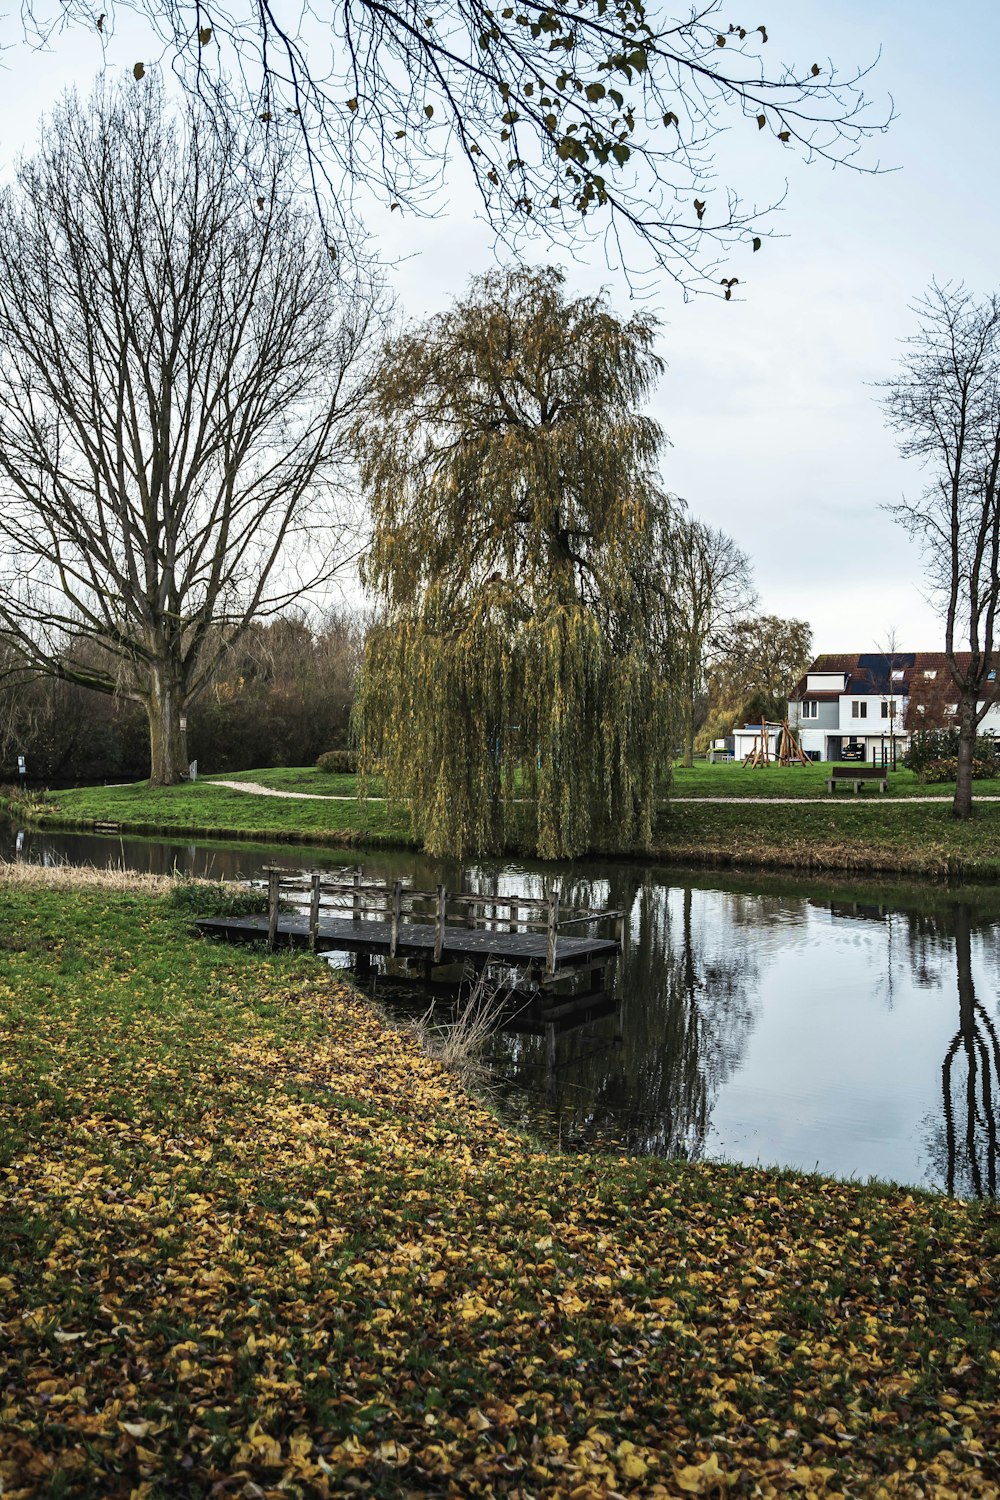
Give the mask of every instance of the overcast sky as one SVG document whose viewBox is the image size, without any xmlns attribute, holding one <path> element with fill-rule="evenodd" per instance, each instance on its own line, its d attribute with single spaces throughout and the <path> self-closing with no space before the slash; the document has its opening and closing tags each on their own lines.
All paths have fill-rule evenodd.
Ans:
<svg viewBox="0 0 1000 1500">
<path fill-rule="evenodd" d="M 950 11 L 924 0 L 903 6 L 895 0 L 762 0 L 759 13 L 732 18 L 769 28 L 769 52 L 803 64 L 832 59 L 843 71 L 882 54 L 869 88 L 876 100 L 892 94 L 899 118 L 869 152 L 895 170 L 876 177 L 801 163 L 742 125 L 723 143 L 719 166 L 758 202 L 788 181 L 788 198 L 761 253 L 735 263 L 741 300 L 728 303 L 701 296 L 686 304 L 667 279 L 645 300 L 662 318 L 661 352 L 669 365 L 652 406 L 672 442 L 662 465 L 665 486 L 686 498 L 695 513 L 732 534 L 753 560 L 762 609 L 811 621 L 817 651 L 870 650 L 894 627 L 903 647 L 939 649 L 943 627 L 922 595 L 920 557 L 881 507 L 920 489 L 920 474 L 901 462 L 882 421 L 870 384 L 891 372 L 900 339 L 915 326 L 909 306 L 931 279 L 962 279 L 979 292 L 997 286 L 996 251 L 1000 229 L 995 158 L 1000 121 L 991 38 L 996 8 L 983 0 Z M 378 247 L 395 264 L 391 279 L 403 313 L 419 318 L 439 309 L 475 274 L 494 262 L 494 246 L 463 178 L 457 172 L 440 215 L 429 222 L 376 208 L 368 222 Z M 8 174 L 13 156 L 33 140 L 39 115 L 69 82 L 88 90 L 102 59 L 95 39 L 73 31 L 54 41 L 47 55 L 11 48 L 0 84 L 0 166 Z M 573 287 L 607 286 L 617 311 L 629 312 L 629 289 L 594 249 L 573 259 L 540 243 L 526 258 L 563 264 Z M 121 31 L 108 51 L 111 70 L 131 67 L 142 41 Z M 13 18 L 2 22 L 7 40 L 14 42 Z"/>
</svg>

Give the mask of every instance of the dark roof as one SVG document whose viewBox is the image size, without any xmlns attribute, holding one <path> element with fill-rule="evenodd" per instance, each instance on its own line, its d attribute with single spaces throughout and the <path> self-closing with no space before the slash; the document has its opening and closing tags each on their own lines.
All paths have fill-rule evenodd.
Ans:
<svg viewBox="0 0 1000 1500">
<path fill-rule="evenodd" d="M 882 652 L 830 653 L 818 656 L 792 690 L 789 698 L 799 701 L 806 697 L 820 701 L 828 701 L 842 694 L 828 690 L 812 691 L 807 690 L 807 677 L 811 674 L 843 674 L 848 678 L 843 692 L 848 695 L 909 694 L 911 680 L 931 670 L 948 674 L 947 656 L 944 652 L 897 652 L 891 654 Z M 966 666 L 970 659 L 970 653 L 955 653 L 959 666 Z M 998 696 L 998 684 L 993 682 L 984 696 Z M 891 672 L 903 671 L 902 681 L 892 678 Z"/>
</svg>

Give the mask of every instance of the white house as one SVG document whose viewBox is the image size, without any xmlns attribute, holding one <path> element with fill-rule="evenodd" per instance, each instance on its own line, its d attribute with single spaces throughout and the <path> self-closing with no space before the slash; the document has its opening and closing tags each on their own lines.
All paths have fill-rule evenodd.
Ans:
<svg viewBox="0 0 1000 1500">
<path fill-rule="evenodd" d="M 957 694 L 942 652 L 851 653 L 819 655 L 789 696 L 789 723 L 799 736 L 804 751 L 815 759 L 830 761 L 853 755 L 868 761 L 889 753 L 894 739 L 898 755 L 906 748 L 914 721 L 923 711 L 931 711 L 930 699 L 937 699 L 937 710 L 947 717 L 957 712 Z M 980 733 L 1000 733 L 1000 702 L 992 702 L 981 724 Z M 989 682 L 996 683 L 996 672 L 989 673 Z M 913 713 L 909 712 L 911 696 L 915 698 Z"/>
</svg>

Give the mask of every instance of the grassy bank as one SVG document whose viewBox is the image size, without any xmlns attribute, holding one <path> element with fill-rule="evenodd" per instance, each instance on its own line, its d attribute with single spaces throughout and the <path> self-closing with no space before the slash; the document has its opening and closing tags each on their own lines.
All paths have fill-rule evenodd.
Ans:
<svg viewBox="0 0 1000 1500">
<path fill-rule="evenodd" d="M 726 868 L 883 873 L 993 881 L 1000 879 L 1000 803 L 980 804 L 973 818 L 960 823 L 951 816 L 949 803 L 886 805 L 877 808 L 846 801 L 842 804 L 718 804 L 706 805 L 673 801 L 661 811 L 653 834 L 656 856 L 673 863 Z"/>
<path fill-rule="evenodd" d="M 835 804 L 804 797 L 792 804 L 749 802 L 746 791 L 718 803 L 685 802 L 685 773 L 697 777 L 698 795 L 710 795 L 732 775 L 740 786 L 773 787 L 765 778 L 775 774 L 795 780 L 795 771 L 761 771 L 759 782 L 747 782 L 756 774 L 739 767 L 719 766 L 678 773 L 674 797 L 662 807 L 654 829 L 653 856 L 665 862 L 701 867 L 886 873 L 979 880 L 1000 880 L 1000 802 L 980 802 L 974 819 L 961 824 L 950 817 L 948 791 L 935 803 L 909 803 L 868 792 L 857 799 L 845 793 Z M 79 789 L 53 794 L 29 813 L 36 826 L 88 830 L 99 820 L 115 823 L 122 833 L 182 835 L 195 838 L 248 839 L 365 847 L 416 847 L 406 813 L 380 800 L 358 801 L 355 777 L 322 775 L 309 767 L 239 773 L 228 780 L 258 782 L 275 790 L 300 793 L 296 798 L 261 797 L 205 781 L 152 791 L 146 784 Z M 818 768 L 800 768 L 805 778 Z"/>
<path fill-rule="evenodd" d="M 345 1495 L 562 1496 L 737 1494 L 996 1495 L 998 1486 L 997 1213 L 912 1193 L 725 1167 L 555 1156 L 533 1150 L 462 1093 L 407 1033 L 388 1028 L 366 1002 L 306 957 L 221 948 L 191 938 L 170 899 L 106 886 L 77 892 L 4 884 L 0 873 L 2 1115 L 0 1119 L 0 1472 L 5 1496 Z"/>
<path fill-rule="evenodd" d="M 380 800 L 358 801 L 355 777 L 322 776 L 313 769 L 242 773 L 231 780 L 260 781 L 283 790 L 296 791 L 307 785 L 317 797 L 289 800 L 256 796 L 204 781 L 151 790 L 146 782 L 118 786 L 81 788 L 49 794 L 32 809 L 30 820 L 35 826 L 68 829 L 92 829 L 97 822 L 116 823 L 122 832 L 141 835 L 178 834 L 196 837 L 391 847 L 414 847 L 407 816 Z"/>
</svg>

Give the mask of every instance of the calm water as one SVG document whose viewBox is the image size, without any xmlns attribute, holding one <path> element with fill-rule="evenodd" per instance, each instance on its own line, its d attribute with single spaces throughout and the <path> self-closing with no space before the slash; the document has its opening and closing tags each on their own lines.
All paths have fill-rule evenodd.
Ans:
<svg viewBox="0 0 1000 1500">
<path fill-rule="evenodd" d="M 615 1013 L 557 1037 L 554 1069 L 541 1036 L 498 1034 L 490 1058 L 509 1109 L 574 1147 L 618 1142 L 639 1151 L 782 1165 L 863 1179 L 876 1176 L 971 1196 L 996 1193 L 1000 1068 L 1000 888 L 916 888 L 690 875 L 665 868 L 585 863 L 562 870 L 567 903 L 622 906 L 630 912 L 627 947 L 618 969 Z M 292 868 L 354 866 L 358 854 L 254 845 L 205 845 L 29 834 L 21 838 L 20 857 L 236 877 L 253 875 L 264 862 Z M 427 888 L 437 883 L 498 894 L 541 894 L 555 867 L 501 864 L 461 867 L 408 854 L 365 854 L 364 870 Z M 15 835 L 0 828 L 0 856 L 15 853 Z"/>
</svg>

